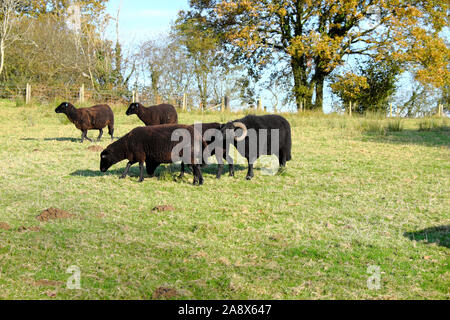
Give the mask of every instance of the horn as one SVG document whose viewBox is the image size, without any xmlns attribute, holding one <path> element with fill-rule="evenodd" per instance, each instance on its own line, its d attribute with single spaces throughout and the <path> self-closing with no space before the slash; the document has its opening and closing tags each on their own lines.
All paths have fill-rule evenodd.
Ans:
<svg viewBox="0 0 450 320">
<path fill-rule="evenodd" d="M 237 128 L 241 128 L 243 131 L 243 135 L 242 133 L 241 137 L 235 137 L 235 140 L 238 142 L 244 141 L 248 134 L 248 130 L 244 123 L 238 122 L 237 122 L 233 125 Z"/>
</svg>

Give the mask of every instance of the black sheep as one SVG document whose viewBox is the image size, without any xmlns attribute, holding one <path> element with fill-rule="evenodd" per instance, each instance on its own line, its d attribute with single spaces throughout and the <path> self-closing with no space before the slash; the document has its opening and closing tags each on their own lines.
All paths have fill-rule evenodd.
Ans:
<svg viewBox="0 0 450 320">
<path fill-rule="evenodd" d="M 203 185 L 203 179 L 200 167 L 202 156 L 200 153 L 202 149 L 206 147 L 206 143 L 202 139 L 200 134 L 195 135 L 193 126 L 171 124 L 167 125 L 163 125 L 143 127 L 136 128 L 122 138 L 108 146 L 101 154 L 100 171 L 105 172 L 113 165 L 124 160 L 130 161 L 121 177 L 122 179 L 126 177 L 131 166 L 138 162 L 140 166 L 140 177 L 139 182 L 144 181 L 144 162 L 145 162 L 148 175 L 152 177 L 158 166 L 163 163 L 171 163 L 182 159 L 191 166 L 194 174 L 194 184 Z M 172 137 L 181 137 L 178 133 L 179 128 L 186 132 L 188 141 L 182 141 L 183 144 L 189 143 L 188 148 L 189 154 L 184 154 L 184 150 L 175 151 L 175 148 L 180 146 L 180 142 L 176 141 L 172 141 Z M 195 142 L 200 146 L 195 149 Z M 196 149 L 199 149 L 196 154 Z M 171 154 L 174 153 L 174 158 Z"/>
<path fill-rule="evenodd" d="M 141 121 L 147 126 L 159 125 L 166 124 L 178 124 L 178 115 L 176 110 L 174 106 L 169 104 L 162 104 L 154 106 L 148 107 L 148 108 L 139 103 L 131 103 L 125 115 L 129 116 L 135 114 L 136 114 Z"/>
<path fill-rule="evenodd" d="M 241 155 L 247 159 L 249 164 L 249 168 L 247 176 L 247 180 L 251 180 L 254 176 L 253 169 L 253 165 L 260 156 L 265 155 L 272 155 L 274 154 L 278 156 L 280 166 L 285 168 L 286 162 L 292 160 L 291 151 L 292 147 L 291 128 L 290 124 L 284 117 L 276 115 L 267 115 L 261 116 L 249 115 L 244 118 L 230 122 L 225 125 L 221 129 L 224 137 L 226 137 L 228 132 L 232 133 L 232 139 L 226 139 L 227 143 L 233 143 Z M 243 131 L 240 136 L 235 132 L 239 129 Z M 277 137 L 276 130 L 278 135 L 278 139 L 274 139 Z M 242 147 L 239 145 L 243 143 Z"/>
<path fill-rule="evenodd" d="M 218 168 L 217 179 L 220 179 L 222 175 L 224 166 L 222 159 L 219 158 L 221 153 L 223 159 L 227 161 L 229 165 L 229 173 L 230 177 L 234 177 L 234 170 L 233 159 L 229 157 L 226 151 L 226 145 L 221 132 L 223 125 L 219 123 L 202 123 L 197 125 L 199 128 L 201 125 L 202 136 L 209 147 L 211 145 L 215 142 L 216 138 L 212 135 L 211 139 L 205 137 L 205 132 L 209 130 L 218 130 L 215 132 L 220 133 L 223 144 L 222 148 L 218 147 L 217 151 L 219 154 L 217 154 L 215 149 L 211 150 L 211 156 L 215 154 L 218 164 Z M 181 165 L 181 172 L 180 177 L 183 177 L 185 172 L 185 167 L 183 163 Z M 191 126 L 195 128 L 194 125 Z"/>
<path fill-rule="evenodd" d="M 59 114 L 61 113 L 65 114 L 72 123 L 75 124 L 76 128 L 82 131 L 82 137 L 81 142 L 83 143 L 85 139 L 92 141 L 87 135 L 88 130 L 99 130 L 100 133 L 98 139 L 100 141 L 102 137 L 104 128 L 108 127 L 112 141 L 114 138 L 114 114 L 111 108 L 107 105 L 98 105 L 88 108 L 83 108 L 77 109 L 70 103 L 65 102 L 58 106 L 58 108 L 54 111 Z"/>
</svg>

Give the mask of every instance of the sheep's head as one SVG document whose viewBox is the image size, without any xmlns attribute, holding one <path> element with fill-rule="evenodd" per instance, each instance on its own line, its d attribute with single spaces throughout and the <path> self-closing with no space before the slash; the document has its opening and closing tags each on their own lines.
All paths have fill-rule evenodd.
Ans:
<svg viewBox="0 0 450 320">
<path fill-rule="evenodd" d="M 69 108 L 73 107 L 70 103 L 65 102 L 61 103 L 58 107 L 59 108 L 56 108 L 55 112 L 59 114 L 64 113 L 66 113 L 69 109 Z"/>
<path fill-rule="evenodd" d="M 129 107 L 127 111 L 126 110 L 126 115 L 129 116 L 135 114 L 137 114 L 137 112 L 139 108 L 140 104 L 138 103 L 131 103 Z"/>
<path fill-rule="evenodd" d="M 101 157 L 100 168 L 101 172 L 107 172 L 109 168 L 120 161 L 121 160 L 118 160 L 116 155 L 115 154 L 111 149 L 107 148 L 101 153 Z"/>
<path fill-rule="evenodd" d="M 221 126 L 220 130 L 221 130 L 224 137 L 226 137 L 228 131 L 234 132 L 233 133 L 234 139 L 238 142 L 244 141 L 248 134 L 248 130 L 244 123 L 238 122 L 230 122 L 226 124 Z"/>
</svg>

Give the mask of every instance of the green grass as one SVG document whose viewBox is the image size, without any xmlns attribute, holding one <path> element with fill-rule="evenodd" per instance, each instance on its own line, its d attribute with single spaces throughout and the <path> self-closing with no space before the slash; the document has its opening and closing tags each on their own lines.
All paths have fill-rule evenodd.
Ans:
<svg viewBox="0 0 450 320">
<path fill-rule="evenodd" d="M 0 221 L 11 225 L 10 231 L 0 229 L 0 299 L 150 299 L 157 288 L 164 287 L 176 289 L 180 299 L 449 299 L 450 151 L 450 138 L 447 121 L 439 120 L 439 130 L 419 131 L 422 120 L 401 120 L 401 130 L 389 130 L 389 120 L 317 115 L 287 116 L 293 127 L 293 159 L 285 170 L 274 176 L 268 176 L 256 169 L 253 182 L 245 181 L 246 165 L 239 166 L 235 179 L 225 175 L 220 181 L 215 180 L 216 166 L 204 169 L 205 186 L 192 187 L 192 175 L 178 182 L 174 178 L 179 172 L 179 166 L 164 166 L 156 171 L 160 178 L 147 179 L 141 184 L 137 183 L 138 167 L 131 169 L 132 176 L 124 180 L 117 179 L 127 163 L 116 164 L 107 175 L 99 172 L 99 153 L 88 150 L 90 143 L 79 144 L 81 133 L 61 115 L 54 114 L 55 105 L 16 106 L 15 102 L 2 101 L 0 105 Z M 223 121 L 239 118 L 239 114 L 181 113 L 180 123 Z M 46 223 L 37 222 L 36 215 L 51 206 L 76 214 L 77 218 Z M 140 124 L 137 117 L 125 117 L 126 106 L 116 106 L 116 133 L 121 136 Z M 65 270 L 74 265 L 81 269 L 81 290 L 68 290 L 65 284 L 69 277 Z M 381 290 L 368 290 L 368 266 L 380 266 L 381 272 Z M 151 209 L 161 205 L 172 205 L 176 211 L 156 212 Z M 17 232 L 20 226 L 39 226 L 41 231 Z M 57 281 L 52 287 L 35 285 L 40 280 Z M 110 141 L 105 137 L 99 145 L 106 148 Z"/>
</svg>

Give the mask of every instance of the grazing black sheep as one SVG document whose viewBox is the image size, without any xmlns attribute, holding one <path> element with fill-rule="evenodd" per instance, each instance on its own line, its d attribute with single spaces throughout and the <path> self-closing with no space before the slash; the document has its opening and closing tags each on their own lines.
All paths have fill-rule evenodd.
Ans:
<svg viewBox="0 0 450 320">
<path fill-rule="evenodd" d="M 222 175 L 224 166 L 223 161 L 219 158 L 221 153 L 223 159 L 227 161 L 229 165 L 229 173 L 230 177 L 234 177 L 234 170 L 233 159 L 229 157 L 226 151 L 226 146 L 225 139 L 223 139 L 221 132 L 222 124 L 218 123 L 202 123 L 196 125 L 201 126 L 202 136 L 209 147 L 216 141 L 216 137 L 212 136 L 211 139 L 205 138 L 206 131 L 211 130 L 217 130 L 217 132 L 221 134 L 221 138 L 223 142 L 222 148 L 219 147 L 217 150 L 219 154 L 217 154 L 215 149 L 211 150 L 211 156 L 215 154 L 218 164 L 217 179 L 220 179 Z M 181 165 L 181 171 L 180 178 L 184 176 L 185 172 L 185 167 L 183 163 Z M 191 126 L 195 128 L 194 125 Z"/>
<path fill-rule="evenodd" d="M 81 142 L 83 143 L 85 138 L 86 139 L 92 142 L 92 140 L 87 137 L 88 130 L 99 130 L 100 133 L 98 139 L 100 141 L 103 134 L 103 129 L 108 126 L 112 141 L 114 138 L 114 114 L 111 108 L 107 105 L 98 105 L 88 108 L 83 108 L 77 109 L 70 103 L 65 102 L 58 106 L 58 108 L 54 111 L 59 114 L 61 113 L 65 114 L 72 123 L 75 124 L 76 128 L 82 131 L 82 137 Z"/>
<path fill-rule="evenodd" d="M 105 172 L 113 165 L 127 159 L 129 162 L 121 178 L 125 178 L 131 166 L 138 162 L 140 166 L 140 177 L 139 182 L 144 181 L 144 174 L 143 167 L 145 162 L 148 175 L 153 176 L 155 171 L 160 164 L 165 163 L 171 163 L 182 160 L 191 166 L 194 174 L 194 184 L 203 185 L 203 179 L 200 167 L 202 160 L 201 150 L 207 146 L 200 134 L 195 135 L 193 126 L 170 124 L 168 125 L 163 125 L 143 127 L 139 127 L 133 130 L 125 136 L 107 147 L 101 154 L 100 171 Z M 187 141 L 181 141 L 184 147 L 188 142 L 187 150 L 175 149 L 180 146 L 180 142 L 176 141 L 172 141 L 173 137 L 184 137 L 178 134 L 178 129 L 182 129 L 188 136 L 186 137 Z M 197 142 L 199 148 L 194 148 Z"/>
<path fill-rule="evenodd" d="M 131 103 L 125 115 L 129 116 L 135 114 L 136 114 L 143 123 L 147 126 L 159 125 L 166 124 L 178 124 L 178 115 L 176 110 L 174 106 L 169 104 L 162 104 L 154 106 L 148 107 L 148 108 L 139 103 Z"/>
<path fill-rule="evenodd" d="M 249 168 L 247 176 L 247 180 L 251 180 L 254 176 L 253 169 L 253 165 L 260 156 L 265 155 L 277 155 L 281 167 L 286 167 L 286 162 L 292 160 L 291 152 L 292 146 L 291 127 L 288 121 L 283 117 L 276 115 L 267 115 L 261 116 L 249 115 L 244 118 L 230 122 L 225 125 L 221 129 L 224 137 L 226 137 L 228 132 L 232 132 L 233 140 L 227 139 L 227 143 L 233 143 L 241 155 L 247 159 L 249 164 Z M 240 137 L 236 132 L 240 128 L 243 132 Z M 243 147 L 239 146 L 243 143 Z"/>
</svg>

